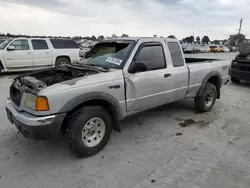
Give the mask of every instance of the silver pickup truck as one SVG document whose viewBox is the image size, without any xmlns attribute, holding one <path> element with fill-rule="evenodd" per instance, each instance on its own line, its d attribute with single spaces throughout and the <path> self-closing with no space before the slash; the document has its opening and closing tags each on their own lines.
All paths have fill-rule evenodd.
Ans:
<svg viewBox="0 0 250 188">
<path fill-rule="evenodd" d="M 37 139 L 52 139 L 65 134 L 68 136 L 70 149 L 79 156 L 84 157 L 91 156 L 104 148 L 110 137 L 112 130 L 121 131 L 119 121 L 130 115 L 175 101 L 187 98 L 194 98 L 195 106 L 198 111 L 205 112 L 212 110 L 216 100 L 220 98 L 220 90 L 223 84 L 226 84 L 229 78 L 228 73 L 229 65 L 229 61 L 205 59 L 184 58 L 179 41 L 174 39 L 154 38 L 121 38 L 115 39 L 105 40 L 95 45 L 90 51 L 85 54 L 86 59 L 82 63 L 58 68 L 52 68 L 36 72 L 28 73 L 18 76 L 14 79 L 10 89 L 10 96 L 7 100 L 6 110 L 9 121 L 14 124 L 21 133 L 26 137 Z"/>
</svg>

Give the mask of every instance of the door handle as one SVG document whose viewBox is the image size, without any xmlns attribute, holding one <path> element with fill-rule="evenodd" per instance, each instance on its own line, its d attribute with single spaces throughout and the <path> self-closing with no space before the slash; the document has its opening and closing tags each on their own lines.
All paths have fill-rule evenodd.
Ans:
<svg viewBox="0 0 250 188">
<path fill-rule="evenodd" d="M 49 52 L 44 52 L 47 54 L 49 54 Z"/>
<path fill-rule="evenodd" d="M 32 52 L 27 52 L 28 55 L 32 54 L 30 53 Z"/>
<path fill-rule="evenodd" d="M 164 78 L 168 78 L 173 74 L 168 73 L 166 74 L 164 74 Z"/>
</svg>

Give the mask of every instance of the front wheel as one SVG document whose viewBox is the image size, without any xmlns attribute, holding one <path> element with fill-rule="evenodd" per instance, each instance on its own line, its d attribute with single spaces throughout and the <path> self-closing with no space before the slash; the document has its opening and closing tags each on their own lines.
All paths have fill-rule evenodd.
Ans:
<svg viewBox="0 0 250 188">
<path fill-rule="evenodd" d="M 214 84 L 208 83 L 207 83 L 205 87 L 205 89 L 201 96 L 199 96 L 195 97 L 195 106 L 198 111 L 202 112 L 206 112 L 211 111 L 215 103 L 217 96 L 217 90 Z"/>
<path fill-rule="evenodd" d="M 112 130 L 112 121 L 110 116 L 105 109 L 100 106 L 88 106 L 80 109 L 75 112 L 70 118 L 68 122 L 69 132 L 69 144 L 71 151 L 80 157 L 88 157 L 93 155 L 97 153 L 104 148 L 108 141 L 110 137 Z"/>
<path fill-rule="evenodd" d="M 241 81 L 235 77 L 231 77 L 231 81 L 234 83 L 239 83 Z"/>
</svg>

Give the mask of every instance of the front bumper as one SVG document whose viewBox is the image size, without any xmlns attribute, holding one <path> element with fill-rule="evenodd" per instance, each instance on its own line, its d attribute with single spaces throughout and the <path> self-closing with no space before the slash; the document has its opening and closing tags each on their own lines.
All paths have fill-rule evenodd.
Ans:
<svg viewBox="0 0 250 188">
<path fill-rule="evenodd" d="M 238 78 L 236 79 L 241 80 L 250 81 L 250 72 L 248 71 L 243 71 L 232 69 L 230 71 L 230 76 L 233 77 Z"/>
<path fill-rule="evenodd" d="M 6 107 L 7 116 L 10 122 L 16 126 L 17 128 L 25 137 L 40 140 L 48 140 L 55 139 L 61 136 L 62 133 L 60 128 L 66 115 L 65 113 L 61 114 L 46 116 L 40 116 L 42 117 L 32 115 L 25 112 L 20 112 L 16 110 L 12 104 L 12 103 L 8 98 L 7 102 Z"/>
</svg>

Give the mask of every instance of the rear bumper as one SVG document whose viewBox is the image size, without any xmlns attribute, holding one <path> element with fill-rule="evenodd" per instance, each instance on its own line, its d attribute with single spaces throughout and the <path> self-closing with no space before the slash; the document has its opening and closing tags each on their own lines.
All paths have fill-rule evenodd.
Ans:
<svg viewBox="0 0 250 188">
<path fill-rule="evenodd" d="M 10 122 L 16 126 L 17 128 L 25 137 L 40 140 L 48 140 L 55 139 L 61 136 L 62 133 L 60 128 L 66 115 L 67 114 L 59 114 L 55 115 L 38 117 L 24 112 L 18 112 L 13 106 L 10 100 L 7 100 L 6 109 L 7 116 Z"/>
<path fill-rule="evenodd" d="M 250 72 L 246 71 L 243 71 L 232 69 L 230 71 L 230 76 L 233 77 L 237 78 L 239 80 L 243 80 L 250 81 Z"/>
</svg>

